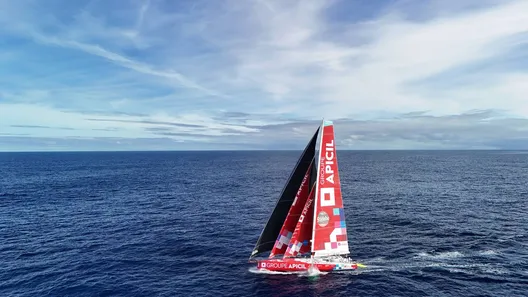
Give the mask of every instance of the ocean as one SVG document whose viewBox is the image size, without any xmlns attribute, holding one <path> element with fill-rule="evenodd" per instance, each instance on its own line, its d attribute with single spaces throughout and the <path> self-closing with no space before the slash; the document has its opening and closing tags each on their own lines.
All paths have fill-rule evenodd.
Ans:
<svg viewBox="0 0 528 297">
<path fill-rule="evenodd" d="M 331 273 L 312 278 L 294 274 L 257 274 L 248 258 L 300 153 L 296 151 L 239 151 L 235 152 L 93 152 L 49 153 L 0 153 L 0 296 L 329 296 L 528 296 L 528 153 L 511 151 L 338 151 L 338 155 L 351 256 L 368 267 L 352 272 Z"/>
</svg>

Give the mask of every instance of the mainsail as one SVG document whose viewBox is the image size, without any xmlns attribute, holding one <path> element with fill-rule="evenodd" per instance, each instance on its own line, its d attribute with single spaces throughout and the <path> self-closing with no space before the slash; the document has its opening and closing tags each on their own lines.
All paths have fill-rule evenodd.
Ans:
<svg viewBox="0 0 528 297">
<path fill-rule="evenodd" d="M 314 216 L 312 242 L 312 253 L 313 257 L 319 257 L 333 255 L 349 254 L 347 234 L 340 181 L 338 170 L 337 157 L 335 148 L 334 127 L 332 121 L 323 121 L 318 159 L 318 173 L 316 185 L 316 194 L 314 208 Z"/>
<path fill-rule="evenodd" d="M 310 165 L 315 156 L 315 147 L 320 127 L 318 128 L 310 141 L 304 150 L 298 161 L 287 182 L 275 207 L 259 237 L 251 255 L 250 258 L 264 252 L 271 251 L 279 234 L 294 200 L 297 192 Z"/>
</svg>

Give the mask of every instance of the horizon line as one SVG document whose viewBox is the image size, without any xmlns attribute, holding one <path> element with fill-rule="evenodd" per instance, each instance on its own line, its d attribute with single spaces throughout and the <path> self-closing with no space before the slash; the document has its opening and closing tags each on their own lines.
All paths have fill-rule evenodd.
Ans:
<svg viewBox="0 0 528 297">
<path fill-rule="evenodd" d="M 104 153 L 121 152 L 288 152 L 303 151 L 303 149 L 187 149 L 177 150 L 179 149 L 172 150 L 168 149 L 154 150 L 150 150 L 145 150 L 4 150 L 6 151 L 0 150 L 0 153 L 92 153 L 90 152 L 96 153 L 100 152 Z M 365 152 L 369 151 L 373 152 L 396 151 L 528 151 L 528 148 L 524 149 L 509 149 L 477 148 L 462 148 L 460 149 L 341 149 L 338 151 L 348 151 Z"/>
</svg>

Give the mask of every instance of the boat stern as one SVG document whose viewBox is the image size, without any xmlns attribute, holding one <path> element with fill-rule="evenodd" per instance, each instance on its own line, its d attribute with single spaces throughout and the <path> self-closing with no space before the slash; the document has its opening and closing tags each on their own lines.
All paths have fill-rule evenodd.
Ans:
<svg viewBox="0 0 528 297">
<path fill-rule="evenodd" d="M 336 263 L 332 270 L 356 270 L 358 267 L 359 266 L 355 263 Z"/>
</svg>

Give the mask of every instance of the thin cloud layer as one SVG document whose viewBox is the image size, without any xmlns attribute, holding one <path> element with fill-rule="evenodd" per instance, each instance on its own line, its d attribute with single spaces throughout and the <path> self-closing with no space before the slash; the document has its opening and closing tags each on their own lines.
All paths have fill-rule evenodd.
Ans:
<svg viewBox="0 0 528 297">
<path fill-rule="evenodd" d="M 4 40 L 0 52 L 0 110 L 0 150 L 24 150 L 25 146 L 46 149 L 144 149 L 301 148 L 322 118 L 335 119 L 341 147 L 354 149 L 457 148 L 521 148 L 527 144 L 528 92 L 528 54 L 528 2 L 522 0 L 492 1 L 384 1 L 366 4 L 362 1 L 291 0 L 225 1 L 84 1 L 68 2 L 56 0 L 43 3 L 35 0 L 15 1 L 0 0 L 0 37 Z"/>
</svg>

